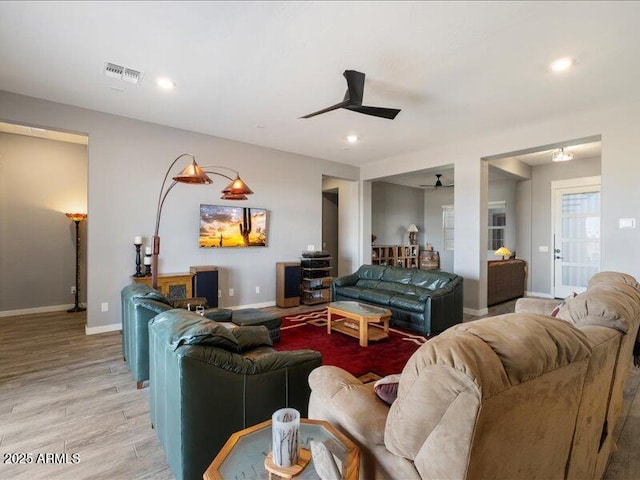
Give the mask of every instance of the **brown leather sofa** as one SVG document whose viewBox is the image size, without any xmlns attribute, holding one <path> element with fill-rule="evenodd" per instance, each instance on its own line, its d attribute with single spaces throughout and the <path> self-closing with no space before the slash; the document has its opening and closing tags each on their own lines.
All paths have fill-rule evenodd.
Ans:
<svg viewBox="0 0 640 480">
<path fill-rule="evenodd" d="M 493 305 L 524 296 L 526 280 L 527 267 L 525 261 L 520 259 L 510 259 L 506 260 L 497 260 L 488 262 L 487 298 L 487 306 Z"/>
</svg>

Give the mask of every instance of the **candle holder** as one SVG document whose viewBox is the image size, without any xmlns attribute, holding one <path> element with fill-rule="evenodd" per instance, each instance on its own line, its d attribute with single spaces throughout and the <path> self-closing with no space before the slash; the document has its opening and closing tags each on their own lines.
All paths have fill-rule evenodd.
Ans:
<svg viewBox="0 0 640 480">
<path fill-rule="evenodd" d="M 132 276 L 137 277 L 141 277 L 145 276 L 141 271 L 141 242 L 140 244 L 134 243 L 134 245 L 136 249 L 136 273 Z"/>
<path fill-rule="evenodd" d="M 151 276 L 151 269 L 152 255 L 150 254 L 145 254 L 144 261 L 144 265 L 145 269 L 144 276 Z"/>
</svg>

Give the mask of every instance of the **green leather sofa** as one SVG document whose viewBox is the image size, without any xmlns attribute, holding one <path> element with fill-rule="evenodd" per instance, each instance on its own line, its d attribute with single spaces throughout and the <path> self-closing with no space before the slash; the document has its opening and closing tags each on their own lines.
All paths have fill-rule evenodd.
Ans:
<svg viewBox="0 0 640 480">
<path fill-rule="evenodd" d="M 134 283 L 123 288 L 121 292 L 122 312 L 122 340 L 123 356 L 129 368 L 133 374 L 138 388 L 142 388 L 144 381 L 149 380 L 149 353 L 148 324 L 150 320 L 160 313 L 174 308 L 172 303 L 156 290 L 146 285 Z M 220 321 L 227 320 L 231 318 L 231 311 L 224 309 L 207 309 L 206 314 L 207 318 Z"/>
<path fill-rule="evenodd" d="M 411 269 L 377 265 L 363 265 L 355 273 L 332 280 L 332 301 L 355 301 L 388 309 L 392 312 L 391 325 L 417 332 L 423 335 L 437 334 L 456 324 L 461 323 L 463 319 L 463 278 L 455 274 L 441 271 Z"/>
<path fill-rule="evenodd" d="M 299 410 L 303 418 L 307 416 L 309 394 L 308 377 L 313 369 L 321 365 L 321 353 L 311 350 L 277 352 L 272 348 L 268 330 L 265 326 L 250 326 L 230 330 L 217 322 L 209 321 L 192 312 L 181 310 L 171 310 L 158 315 L 149 323 L 150 359 L 151 420 L 167 456 L 169 465 L 177 480 L 202 479 L 202 475 L 232 433 L 266 420 L 279 408 L 290 407 Z"/>
</svg>

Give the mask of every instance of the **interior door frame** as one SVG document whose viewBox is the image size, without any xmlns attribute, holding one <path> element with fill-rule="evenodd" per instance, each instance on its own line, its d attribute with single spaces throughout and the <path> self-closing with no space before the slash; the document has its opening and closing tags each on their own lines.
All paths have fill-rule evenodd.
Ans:
<svg viewBox="0 0 640 480">
<path fill-rule="evenodd" d="M 598 186 L 601 192 L 601 175 L 596 176 L 582 177 L 568 179 L 551 181 L 551 234 L 550 243 L 551 247 L 550 264 L 551 280 L 550 284 L 552 297 L 556 298 L 555 292 L 556 288 L 555 250 L 556 246 L 555 241 L 556 215 L 555 194 L 558 189 L 581 187 Z M 602 206 L 600 203 L 600 224 L 602 227 Z M 602 252 L 602 234 L 600 237 L 600 246 Z M 599 200 L 603 199 L 601 195 Z"/>
</svg>

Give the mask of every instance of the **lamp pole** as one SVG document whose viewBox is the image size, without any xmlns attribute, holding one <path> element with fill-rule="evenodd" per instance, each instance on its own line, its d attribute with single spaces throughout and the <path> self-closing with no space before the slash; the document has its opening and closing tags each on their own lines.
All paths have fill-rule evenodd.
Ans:
<svg viewBox="0 0 640 480">
<path fill-rule="evenodd" d="M 84 311 L 87 309 L 79 306 L 80 278 L 80 271 L 79 267 L 80 257 L 80 242 L 79 225 L 82 220 L 87 218 L 87 214 L 71 213 L 67 213 L 66 216 L 72 220 L 75 224 L 76 250 L 75 277 L 75 288 L 74 307 L 66 311 L 70 313 Z"/>
</svg>

